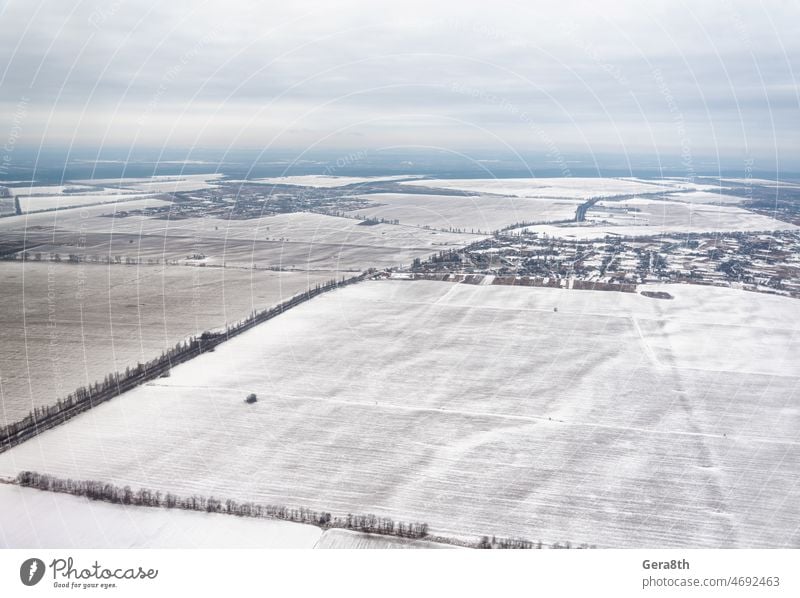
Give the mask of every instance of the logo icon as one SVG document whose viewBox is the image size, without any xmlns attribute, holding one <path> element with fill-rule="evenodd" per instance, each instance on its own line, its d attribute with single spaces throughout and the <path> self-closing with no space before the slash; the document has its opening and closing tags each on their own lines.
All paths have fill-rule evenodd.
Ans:
<svg viewBox="0 0 800 598">
<path fill-rule="evenodd" d="M 23 562 L 20 568 L 20 578 L 23 584 L 27 586 L 33 586 L 40 582 L 44 575 L 45 571 L 45 565 L 43 561 L 37 558 L 30 558 Z"/>
</svg>

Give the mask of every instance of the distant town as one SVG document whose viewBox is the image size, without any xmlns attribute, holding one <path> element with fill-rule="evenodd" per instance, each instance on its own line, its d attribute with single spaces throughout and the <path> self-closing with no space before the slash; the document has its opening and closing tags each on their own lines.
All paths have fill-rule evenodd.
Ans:
<svg viewBox="0 0 800 598">
<path fill-rule="evenodd" d="M 721 286 L 800 297 L 800 234 L 796 231 L 777 231 L 766 233 L 682 234 L 632 238 L 608 237 L 601 240 L 570 240 L 522 230 L 497 233 L 490 238 L 475 242 L 463 249 L 444 252 L 425 261 L 417 259 L 408 271 L 423 278 L 445 274 L 466 280 L 507 284 L 632 291 L 639 285 L 650 283 L 684 283 Z M 489 280 L 475 275 L 493 276 Z"/>
</svg>

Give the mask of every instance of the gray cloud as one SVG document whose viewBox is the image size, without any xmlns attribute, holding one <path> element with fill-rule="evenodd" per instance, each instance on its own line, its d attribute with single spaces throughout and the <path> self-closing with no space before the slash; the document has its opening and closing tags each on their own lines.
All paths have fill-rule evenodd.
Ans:
<svg viewBox="0 0 800 598">
<path fill-rule="evenodd" d="M 698 6 L 690 3 L 582 2 L 536 3 L 524 2 L 381 3 L 355 2 L 205 2 L 9 0 L 0 13 L 0 69 L 5 70 L 0 87 L 3 114 L 10 114 L 21 97 L 30 98 L 29 111 L 20 135 L 20 144 L 233 146 L 302 148 L 311 145 L 342 148 L 405 143 L 469 148 L 492 147 L 498 140 L 520 150 L 541 150 L 545 137 L 564 151 L 676 154 L 688 144 L 694 154 L 741 156 L 765 153 L 795 159 L 800 138 L 800 99 L 796 77 L 800 70 L 800 10 L 797 3 L 708 2 Z"/>
</svg>

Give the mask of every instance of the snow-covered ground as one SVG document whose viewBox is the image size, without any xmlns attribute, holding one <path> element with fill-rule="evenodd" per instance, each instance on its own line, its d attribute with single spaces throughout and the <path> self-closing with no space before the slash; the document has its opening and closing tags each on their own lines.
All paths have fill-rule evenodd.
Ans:
<svg viewBox="0 0 800 598">
<path fill-rule="evenodd" d="M 623 200 L 603 200 L 587 211 L 585 222 L 556 226 L 544 224 L 525 227 L 518 229 L 556 237 L 582 239 L 601 239 L 608 235 L 627 236 L 644 236 L 688 233 L 741 232 L 755 232 L 799 229 L 795 225 L 731 205 L 716 205 L 709 203 L 692 203 L 636 198 Z"/>
<path fill-rule="evenodd" d="M 420 229 L 416 227 L 387 225 L 361 226 L 359 220 L 305 212 L 284 214 L 254 219 L 198 218 L 174 219 L 132 215 L 109 217 L 133 209 L 165 205 L 169 203 L 152 198 L 80 208 L 0 218 L 0 234 L 27 235 L 30 240 L 32 232 L 55 227 L 54 233 L 42 236 L 35 249 L 29 242 L 30 252 L 60 253 L 62 257 L 72 253 L 99 256 L 121 256 L 145 260 L 150 259 L 185 261 L 188 254 L 204 253 L 207 265 L 263 268 L 276 267 L 301 270 L 326 270 L 337 273 L 361 271 L 367 268 L 407 265 L 416 257 L 424 258 L 443 249 L 461 247 L 475 239 L 474 235 Z"/>
<path fill-rule="evenodd" d="M 376 205 L 351 211 L 354 215 L 446 230 L 491 231 L 522 221 L 542 223 L 540 228 L 531 229 L 566 237 L 601 238 L 607 234 L 631 235 L 778 230 L 796 228 L 791 225 L 738 207 L 743 198 L 725 194 L 723 187 L 677 179 L 648 180 L 628 178 L 568 178 L 546 179 L 529 178 L 525 179 L 429 179 L 406 182 L 411 185 L 465 191 L 482 195 L 461 196 L 391 193 L 368 194 L 362 197 Z M 604 197 L 587 212 L 586 223 L 564 225 L 552 231 L 547 223 L 574 219 L 579 206 L 584 200 Z M 614 199 L 618 196 L 631 194 L 644 196 L 625 199 Z M 664 193 L 655 199 L 652 193 Z"/>
<path fill-rule="evenodd" d="M 584 199 L 674 190 L 678 188 L 677 183 L 624 178 L 575 178 L 514 178 L 492 179 L 426 179 L 405 183 L 418 186 L 524 197 L 542 197 L 576 199 Z"/>
<path fill-rule="evenodd" d="M 798 229 L 794 225 L 730 205 L 694 204 L 680 202 L 637 198 L 624 200 L 599 202 L 589 209 L 586 215 L 587 222 L 598 226 L 631 225 L 631 218 L 635 221 L 633 225 L 644 226 L 654 229 L 654 234 L 665 232 L 769 231 Z"/>
<path fill-rule="evenodd" d="M 113 191 L 109 193 L 90 193 L 84 194 L 80 193 L 55 195 L 43 195 L 18 198 L 23 213 L 62 209 L 83 206 L 99 204 L 122 204 L 148 197 L 143 193 L 117 193 Z"/>
<path fill-rule="evenodd" d="M 261 178 L 247 180 L 233 181 L 229 181 L 236 183 L 250 183 L 276 185 L 287 185 L 322 188 L 334 188 L 357 184 L 371 183 L 385 181 L 396 181 L 417 178 L 412 175 L 384 176 L 357 177 L 326 175 L 296 175 L 294 176 L 288 176 Z"/>
<path fill-rule="evenodd" d="M 158 175 L 150 177 L 107 179 L 91 179 L 74 181 L 78 184 L 88 184 L 108 186 L 114 188 L 121 188 L 143 192 L 152 193 L 193 191 L 212 187 L 224 175 L 220 173 L 211 173 L 207 174 L 165 175 Z"/>
<path fill-rule="evenodd" d="M 54 227 L 64 230 L 72 230 L 76 232 L 92 224 L 99 227 L 104 227 L 105 232 L 111 232 L 111 219 L 106 217 L 121 212 L 166 206 L 170 202 L 146 196 L 136 198 L 117 201 L 107 204 L 103 203 L 70 208 L 3 217 L 0 221 L 0 235 L 7 233 L 24 233 L 31 230 Z M 41 198 L 29 198 L 33 201 Z"/>
<path fill-rule="evenodd" d="M 797 301 L 736 290 L 680 285 L 652 286 L 673 294 L 674 300 L 651 299 L 637 294 L 521 287 L 476 286 L 424 281 L 380 281 L 348 287 L 308 302 L 173 370 L 171 376 L 142 386 L 0 455 L 0 475 L 12 476 L 24 468 L 79 479 L 97 479 L 183 494 L 197 493 L 276 504 L 303 505 L 336 513 L 369 513 L 429 523 L 434 532 L 463 536 L 488 534 L 623 547 L 800 547 L 798 528 L 800 433 Z M 251 406 L 243 401 L 253 391 L 260 399 Z"/>
<path fill-rule="evenodd" d="M 739 204 L 746 200 L 744 198 L 726 194 L 717 190 L 711 190 L 707 191 L 693 191 L 674 193 L 666 196 L 673 200 L 693 204 L 697 203 L 704 204 L 715 204 L 719 205 L 726 204 Z"/>
<path fill-rule="evenodd" d="M 479 196 L 465 196 L 382 193 L 362 196 L 376 206 L 352 210 L 352 214 L 368 218 L 382 218 L 390 221 L 397 220 L 401 223 L 447 230 L 484 231 L 490 232 L 518 222 L 548 222 L 574 219 L 580 201 L 565 199 L 498 197 L 493 195 Z"/>
<path fill-rule="evenodd" d="M 455 548 L 451 545 L 338 529 L 323 530 L 315 526 L 270 519 L 248 518 L 175 509 L 128 506 L 0 483 L 0 547 L 9 549 L 86 548 L 217 549 L 221 548 L 258 549 L 438 549 Z"/>
<path fill-rule="evenodd" d="M 315 285 L 335 277 L 337 273 L 253 272 L 240 269 L 118 265 L 21 262 L 1 262 L 0 267 L 0 303 L 3 307 L 0 331 L 0 425 L 23 418 L 35 406 L 50 405 L 87 382 L 102 380 L 107 374 L 156 357 L 165 349 L 186 338 L 245 318 L 255 309 L 265 309 Z"/>
<path fill-rule="evenodd" d="M 121 195 L 120 191 L 136 192 L 140 195 L 167 192 L 190 191 L 212 187 L 223 175 L 219 173 L 210 174 L 174 175 L 159 175 L 151 177 L 126 178 L 86 179 L 73 181 L 63 184 L 42 185 L 38 184 L 10 187 L 11 194 L 22 198 L 36 195 L 40 199 L 60 197 L 64 199 L 83 198 L 80 203 L 63 203 L 59 205 L 84 205 L 91 202 L 86 201 L 87 197 L 106 195 Z M 64 192 L 77 189 L 82 191 L 74 193 Z"/>
<path fill-rule="evenodd" d="M 732 182 L 743 185 L 756 185 L 773 187 L 800 188 L 800 184 L 796 181 L 778 181 L 769 179 L 749 178 L 751 179 L 743 178 L 724 178 L 726 179 L 721 179 L 723 183 L 726 182 Z"/>
<path fill-rule="evenodd" d="M 322 535 L 321 530 L 314 526 L 274 520 L 246 518 L 173 509 L 126 506 L 94 501 L 84 498 L 4 484 L 0 484 L 0 548 L 23 548 L 32 549 L 55 548 L 258 548 L 312 548 Z"/>
<path fill-rule="evenodd" d="M 719 192 L 729 186 L 721 181 L 716 181 L 710 177 L 706 177 L 694 180 L 690 180 L 684 177 L 664 177 L 658 179 L 659 183 L 671 186 L 677 189 L 695 191 Z"/>
<path fill-rule="evenodd" d="M 9 190 L 12 195 L 22 197 L 40 195 L 56 195 L 63 194 L 66 189 L 73 189 L 77 187 L 83 189 L 87 192 L 102 192 L 105 190 L 100 187 L 94 189 L 88 188 L 84 185 L 60 185 L 56 184 L 52 185 L 43 185 L 34 184 L 30 185 L 9 187 Z"/>
</svg>

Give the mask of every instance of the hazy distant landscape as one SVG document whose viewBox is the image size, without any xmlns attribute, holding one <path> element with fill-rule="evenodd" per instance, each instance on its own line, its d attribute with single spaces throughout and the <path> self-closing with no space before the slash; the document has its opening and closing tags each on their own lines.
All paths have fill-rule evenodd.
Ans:
<svg viewBox="0 0 800 598">
<path fill-rule="evenodd" d="M 637 179 L 470 179 L 290 177 L 249 182 L 208 175 L 147 181 L 102 181 L 109 189 L 154 190 L 131 201 L 119 198 L 80 208 L 58 206 L 70 186 L 38 187 L 26 204 L 38 208 L 0 219 L 4 249 L 2 391 L 5 424 L 21 420 L 35 407 L 49 406 L 73 391 L 151 360 L 181 341 L 223 329 L 328 281 L 368 272 L 366 281 L 316 297 L 168 371 L 135 387 L 15 446 L 11 439 L 0 457 L 0 475 L 10 481 L 26 470 L 64 480 L 91 480 L 146 493 L 199 498 L 205 512 L 212 497 L 242 505 L 278 505 L 299 511 L 271 533 L 276 544 L 325 547 L 378 546 L 344 521 L 351 512 L 402 522 L 424 522 L 433 544 L 472 545 L 487 534 L 549 545 L 624 547 L 795 547 L 797 435 L 798 413 L 791 405 L 798 379 L 796 313 L 799 271 L 797 211 L 783 221 L 749 209 L 735 182 Z M 226 522 L 165 510 L 161 517 L 180 528 L 168 537 L 142 522 L 143 537 L 118 539 L 124 545 L 212 544 Z M 108 517 L 117 509 L 152 519 L 145 506 L 95 506 L 61 493 L 54 496 L 78 517 Z M 302 508 L 344 519 L 332 529 L 314 536 Z M 11 545 L 48 545 L 23 527 L 12 527 Z M 180 536 L 185 517 L 194 517 L 206 536 Z M 724 265 L 726 242 L 737 247 L 737 270 Z M 772 249 L 772 259 L 763 262 L 763 241 Z M 95 545 L 91 533 L 73 545 Z"/>
</svg>

